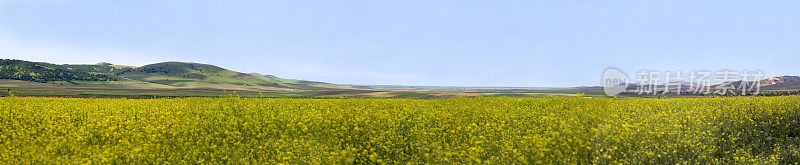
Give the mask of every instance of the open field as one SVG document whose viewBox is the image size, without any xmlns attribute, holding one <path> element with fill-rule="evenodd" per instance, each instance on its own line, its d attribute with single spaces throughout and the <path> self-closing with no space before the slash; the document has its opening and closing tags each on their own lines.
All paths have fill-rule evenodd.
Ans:
<svg viewBox="0 0 800 165">
<path fill-rule="evenodd" d="M 293 85 L 297 84 L 296 88 L 281 88 L 261 86 L 249 86 L 245 87 L 234 85 L 196 85 L 184 87 L 175 87 L 157 84 L 150 84 L 128 79 L 123 79 L 119 81 L 78 81 L 74 84 L 66 82 L 57 82 L 41 83 L 16 80 L 0 79 L 0 90 L 8 90 L 0 93 L 0 96 L 7 96 L 9 92 L 17 96 L 30 97 L 67 97 L 90 98 L 142 98 L 165 97 L 211 97 L 228 96 L 251 97 L 339 97 L 362 98 L 421 98 L 425 99 L 457 97 L 473 97 L 477 96 L 492 97 L 502 96 L 517 97 L 540 97 L 573 96 L 577 90 L 570 90 L 564 91 L 559 89 L 547 90 L 511 90 L 507 91 L 487 90 L 419 89 L 391 89 L 369 88 L 358 88 L 321 84 L 303 84 L 308 82 L 298 81 L 286 84 Z M 574 92 L 572 93 L 556 93 L 558 92 Z M 605 97 L 597 95 L 589 96 Z"/>
<path fill-rule="evenodd" d="M 435 99 L 311 99 L 289 98 L 237 98 L 107 99 L 17 97 L 0 97 L 0 161 L 13 164 L 107 163 L 178 164 L 274 163 L 309 164 L 433 163 L 456 164 L 474 163 L 497 164 L 678 164 L 784 164 L 800 162 L 800 96 L 780 96 L 773 97 L 685 98 L 659 99 L 608 99 L 576 97 L 530 98 L 494 97 Z"/>
</svg>

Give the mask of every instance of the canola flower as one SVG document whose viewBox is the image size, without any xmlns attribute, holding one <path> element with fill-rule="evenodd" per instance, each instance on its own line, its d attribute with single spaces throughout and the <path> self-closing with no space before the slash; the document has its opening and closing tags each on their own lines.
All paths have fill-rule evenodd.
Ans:
<svg viewBox="0 0 800 165">
<path fill-rule="evenodd" d="M 795 96 L 773 97 L 686 98 L 674 99 L 594 99 L 574 97 L 544 98 L 460 98 L 425 100 L 419 99 L 310 99 L 288 98 L 183 98 L 161 99 L 97 99 L 0 97 L 0 162 L 14 164 L 282 164 L 785 164 L 796 164 L 800 159 L 800 97 Z"/>
</svg>

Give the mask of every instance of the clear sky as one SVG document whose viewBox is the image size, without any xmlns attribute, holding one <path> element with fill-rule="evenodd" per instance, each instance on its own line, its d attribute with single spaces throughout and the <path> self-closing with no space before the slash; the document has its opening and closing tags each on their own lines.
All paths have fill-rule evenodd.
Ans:
<svg viewBox="0 0 800 165">
<path fill-rule="evenodd" d="M 165 61 L 181 61 L 207 63 L 242 72 L 255 72 L 285 77 L 348 84 L 552 87 L 599 85 L 603 70 L 614 65 L 631 75 L 641 69 L 668 70 L 763 69 L 768 76 L 800 75 L 800 1 L 782 0 L 761 1 L 743 0 L 626 0 L 622 1 L 608 0 L 372 0 L 352 1 L 258 0 L 250 1 L 228 0 L 138 0 L 134 1 L 116 0 L 0 0 L 0 57 L 62 64 L 106 62 L 136 66 Z"/>
</svg>

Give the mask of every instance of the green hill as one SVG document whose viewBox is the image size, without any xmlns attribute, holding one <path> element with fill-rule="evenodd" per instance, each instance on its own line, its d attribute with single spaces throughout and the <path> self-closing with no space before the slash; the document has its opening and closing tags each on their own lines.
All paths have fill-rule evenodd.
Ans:
<svg viewBox="0 0 800 165">
<path fill-rule="evenodd" d="M 65 69 L 77 71 L 98 74 L 113 75 L 117 75 L 125 71 L 135 68 L 131 66 L 113 65 L 109 63 L 101 62 L 103 63 L 93 64 L 70 64 L 60 65 Z"/>
<path fill-rule="evenodd" d="M 185 62 L 166 62 L 146 65 L 140 67 L 113 65 L 109 63 L 87 64 L 69 64 L 61 65 L 46 63 L 17 60 L 1 60 L 0 65 L 0 79 L 9 79 L 63 85 L 74 85 L 80 87 L 130 88 L 170 88 L 174 87 L 187 88 L 241 89 L 246 85 L 246 89 L 261 90 L 318 90 L 351 88 L 348 86 L 312 81 L 279 78 L 274 76 L 253 73 L 247 74 L 229 70 L 213 65 Z"/>
<path fill-rule="evenodd" d="M 115 74 L 122 77 L 141 81 L 178 87 L 204 86 L 215 85 L 234 85 L 241 86 L 245 84 L 251 86 L 280 87 L 287 87 L 276 82 L 272 82 L 247 74 L 236 72 L 212 65 L 195 63 L 181 62 L 163 62 L 125 70 Z"/>
<path fill-rule="evenodd" d="M 53 81 L 64 81 L 68 82 L 79 81 L 115 81 L 116 79 L 112 76 L 92 73 L 70 69 L 66 66 L 46 63 L 33 62 L 18 60 L 0 59 L 0 79 L 11 79 L 45 83 Z"/>
</svg>

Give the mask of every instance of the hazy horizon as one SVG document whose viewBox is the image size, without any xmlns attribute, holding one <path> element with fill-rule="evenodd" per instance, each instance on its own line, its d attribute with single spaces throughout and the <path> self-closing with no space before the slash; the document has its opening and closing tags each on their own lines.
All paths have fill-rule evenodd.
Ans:
<svg viewBox="0 0 800 165">
<path fill-rule="evenodd" d="M 662 70 L 764 70 L 767 77 L 799 74 L 792 62 L 800 60 L 800 41 L 799 2 L 789 1 L 752 2 L 748 1 L 671 1 L 667 2 L 639 1 L 552 1 L 520 2 L 454 1 L 342 1 L 336 3 L 325 1 L 93 1 L 40 1 L 0 0 L 0 58 L 15 59 L 62 64 L 93 64 L 101 62 L 135 66 L 170 61 L 206 63 L 241 72 L 269 74 L 281 77 L 343 84 L 484 87 L 566 87 L 599 85 L 603 71 L 606 67 L 618 67 L 631 76 L 641 69 Z"/>
</svg>

